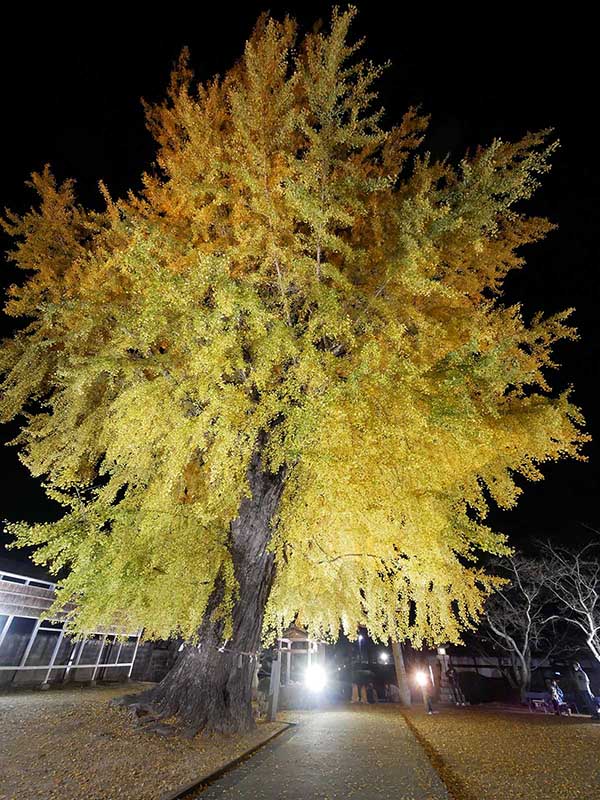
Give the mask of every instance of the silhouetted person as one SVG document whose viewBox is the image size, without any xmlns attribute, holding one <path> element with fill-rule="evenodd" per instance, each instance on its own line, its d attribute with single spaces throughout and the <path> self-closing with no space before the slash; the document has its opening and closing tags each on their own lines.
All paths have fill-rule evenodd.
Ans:
<svg viewBox="0 0 600 800">
<path fill-rule="evenodd" d="M 451 666 L 447 669 L 446 674 L 452 693 L 454 701 L 457 706 L 466 706 L 466 700 L 459 681 L 457 672 L 454 667 Z"/>
<path fill-rule="evenodd" d="M 425 708 L 429 715 L 433 714 L 432 698 L 433 688 L 429 677 L 425 671 L 418 673 L 418 683 L 420 687 Z"/>
<path fill-rule="evenodd" d="M 367 686 L 367 699 L 369 703 L 374 704 L 378 703 L 378 694 L 373 683 L 371 681 Z"/>
<path fill-rule="evenodd" d="M 593 716 L 597 716 L 598 712 L 595 697 L 591 689 L 589 677 L 578 662 L 574 662 L 573 665 L 575 685 L 576 685 L 576 703 L 579 711 L 587 711 Z"/>
<path fill-rule="evenodd" d="M 557 715 L 561 715 L 561 710 L 564 703 L 564 695 L 562 690 L 558 684 L 557 679 L 552 679 L 550 683 L 550 693 L 552 705 L 554 709 L 554 713 Z"/>
</svg>

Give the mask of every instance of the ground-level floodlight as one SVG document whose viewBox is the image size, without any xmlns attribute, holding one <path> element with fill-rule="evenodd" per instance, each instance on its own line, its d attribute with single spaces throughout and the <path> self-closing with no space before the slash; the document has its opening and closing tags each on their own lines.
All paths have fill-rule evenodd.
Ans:
<svg viewBox="0 0 600 800">
<path fill-rule="evenodd" d="M 421 690 L 424 706 L 428 714 L 432 714 L 433 712 L 431 700 L 428 690 L 429 677 L 425 671 L 420 670 L 415 673 L 415 680 Z"/>
<path fill-rule="evenodd" d="M 304 676 L 304 682 L 306 687 L 313 692 L 319 692 L 323 690 L 327 682 L 327 677 L 325 669 L 318 665 L 310 665 L 306 670 Z"/>
<path fill-rule="evenodd" d="M 415 679 L 418 685 L 423 688 L 427 685 L 428 679 L 426 672 L 422 671 L 417 671 L 415 675 Z"/>
</svg>

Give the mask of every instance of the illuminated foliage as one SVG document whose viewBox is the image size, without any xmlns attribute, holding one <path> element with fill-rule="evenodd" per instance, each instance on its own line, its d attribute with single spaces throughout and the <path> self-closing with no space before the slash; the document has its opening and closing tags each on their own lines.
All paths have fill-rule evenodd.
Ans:
<svg viewBox="0 0 600 800">
<path fill-rule="evenodd" d="M 352 634 L 361 623 L 376 637 L 415 641 L 457 640 L 461 628 L 477 617 L 492 582 L 476 564 L 480 553 L 506 553 L 506 539 L 483 524 L 490 500 L 509 509 L 519 496 L 518 477 L 538 480 L 540 463 L 566 456 L 579 457 L 582 419 L 566 394 L 554 395 L 547 380 L 555 341 L 575 336 L 565 313 L 526 322 L 519 307 L 502 305 L 504 276 L 523 265 L 522 246 L 543 238 L 553 228 L 546 220 L 524 216 L 520 203 L 532 195 L 556 145 L 545 130 L 513 143 L 495 141 L 454 166 L 417 153 L 428 121 L 412 108 L 392 130 L 384 129 L 375 86 L 382 70 L 362 59 L 347 33 L 355 11 L 334 12 L 330 29 L 298 38 L 294 22 L 260 19 L 239 63 L 223 77 L 196 87 L 185 51 L 172 77 L 165 103 L 145 109 L 157 146 L 157 169 L 143 178 L 143 191 L 114 202 L 103 188 L 107 210 L 96 214 L 78 207 L 71 182 L 59 186 L 48 170 L 32 177 L 40 207 L 4 220 L 17 245 L 11 257 L 26 274 L 23 284 L 11 287 L 5 311 L 25 322 L 2 349 L 2 417 L 24 421 L 15 444 L 33 476 L 43 476 L 48 494 L 66 507 L 64 517 L 54 524 L 11 526 L 19 543 L 37 545 L 36 561 L 69 568 L 59 600 L 77 599 L 80 629 L 117 616 L 158 636 L 195 634 L 218 578 L 227 586 L 220 610 L 226 617 L 236 599 L 236 582 L 228 545 L 229 527 L 247 490 L 247 467 L 257 448 L 268 469 L 285 468 L 286 486 L 271 534 L 277 573 L 267 610 L 266 627 L 272 630 L 297 617 L 313 631 Z"/>
</svg>

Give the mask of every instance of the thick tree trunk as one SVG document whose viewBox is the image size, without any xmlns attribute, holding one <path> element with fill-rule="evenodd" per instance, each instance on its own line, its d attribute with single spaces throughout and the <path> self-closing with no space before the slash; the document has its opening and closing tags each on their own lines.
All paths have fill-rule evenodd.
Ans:
<svg viewBox="0 0 600 800">
<path fill-rule="evenodd" d="M 519 690 L 520 700 L 522 703 L 526 703 L 527 699 L 527 694 L 529 690 L 531 681 L 531 669 L 530 660 L 528 657 L 524 657 L 519 653 L 517 658 L 515 658 L 513 669 L 516 679 L 516 683 Z"/>
<path fill-rule="evenodd" d="M 148 721 L 175 717 L 191 735 L 200 732 L 240 732 L 250 729 L 254 724 L 251 700 L 253 674 L 256 668 L 255 655 L 259 649 L 264 612 L 274 578 L 273 554 L 267 550 L 271 534 L 271 521 L 278 506 L 284 482 L 283 470 L 275 475 L 264 471 L 257 454 L 251 464 L 248 475 L 252 496 L 242 501 L 237 519 L 231 524 L 229 545 L 239 589 L 233 610 L 233 636 L 228 642 L 223 641 L 223 620 L 213 620 L 211 613 L 218 606 L 223 594 L 223 586 L 216 587 L 199 631 L 199 646 L 187 645 L 174 666 L 159 685 L 141 695 L 128 698 L 140 713 L 147 714 Z"/>
<path fill-rule="evenodd" d="M 411 706 L 411 691 L 405 667 L 402 648 L 400 642 L 392 642 L 392 649 L 399 692 L 401 705 L 407 706 Z"/>
</svg>

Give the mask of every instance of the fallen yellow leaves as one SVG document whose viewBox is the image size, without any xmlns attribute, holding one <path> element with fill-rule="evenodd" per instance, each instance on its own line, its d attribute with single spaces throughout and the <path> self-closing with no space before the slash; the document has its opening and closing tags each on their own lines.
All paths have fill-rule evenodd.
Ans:
<svg viewBox="0 0 600 800">
<path fill-rule="evenodd" d="M 406 713 L 407 719 L 456 800 L 566 800 L 597 797 L 600 790 L 600 767 L 598 757 L 600 742 L 600 726 L 583 717 L 559 717 L 472 708 L 456 710 L 445 709 L 431 717 L 419 709 L 412 709 Z"/>
<path fill-rule="evenodd" d="M 27 691 L 0 696 L 0 715 L 2 719 L 2 735 L 0 741 L 0 800 L 25 797 L 29 800 L 79 800 L 84 797 L 100 800 L 155 800 L 176 787 L 217 769 L 263 740 L 280 723 L 263 723 L 254 731 L 242 737 L 197 737 L 193 740 L 174 737 L 167 739 L 145 733 L 133 727 L 129 718 L 117 710 L 108 708 L 109 699 L 125 692 L 123 686 L 63 690 L 45 693 Z"/>
</svg>

